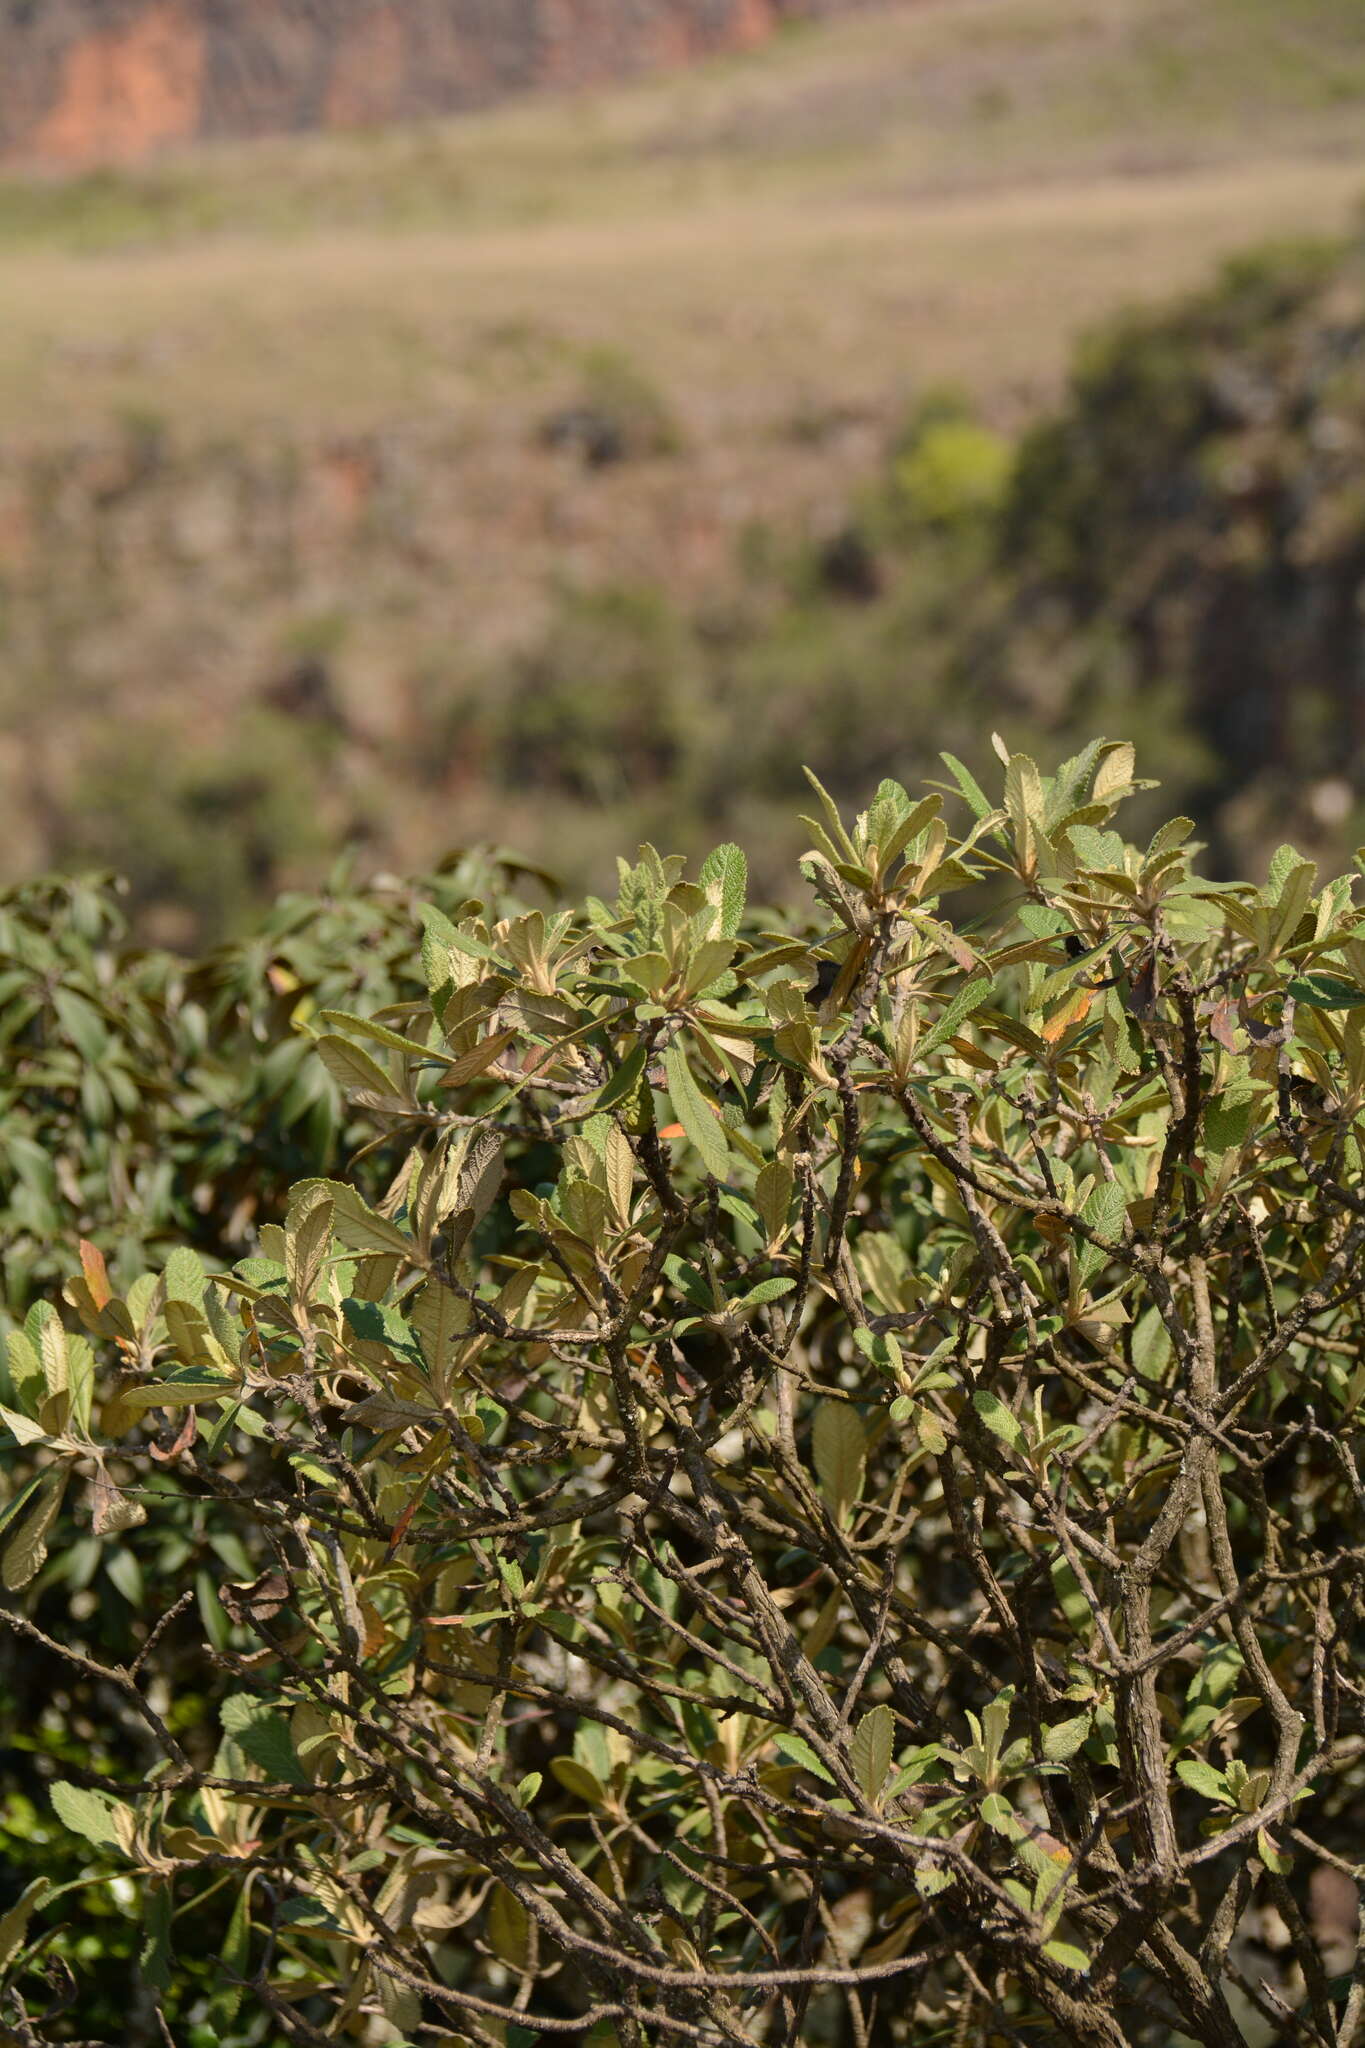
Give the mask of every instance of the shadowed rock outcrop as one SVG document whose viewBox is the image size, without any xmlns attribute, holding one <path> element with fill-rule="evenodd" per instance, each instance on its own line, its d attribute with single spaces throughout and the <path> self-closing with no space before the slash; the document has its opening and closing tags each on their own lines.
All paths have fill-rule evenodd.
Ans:
<svg viewBox="0 0 1365 2048">
<path fill-rule="evenodd" d="M 460 111 L 539 86 L 573 87 L 687 62 L 713 52 L 757 46 L 786 18 L 847 12 L 867 0 L 0 0 L 0 161 L 64 166 L 134 160 L 163 146 L 196 139 L 370 123 Z"/>
</svg>

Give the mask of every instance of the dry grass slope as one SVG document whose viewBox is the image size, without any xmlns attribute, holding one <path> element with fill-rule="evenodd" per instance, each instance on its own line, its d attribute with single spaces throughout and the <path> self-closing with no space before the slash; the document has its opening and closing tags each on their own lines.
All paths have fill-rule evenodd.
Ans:
<svg viewBox="0 0 1365 2048">
<path fill-rule="evenodd" d="M 703 429 L 762 431 L 806 392 L 880 404 L 949 371 L 1007 410 L 1031 404 L 1054 383 L 1075 329 L 1120 299 L 1181 285 L 1250 237 L 1336 226 L 1365 184 L 1365 18 L 1352 0 L 1200 0 L 925 0 L 904 10 L 789 33 L 764 55 L 575 101 L 530 103 L 445 125 L 228 148 L 134 172 L 52 184 L 0 183 L 7 310 L 0 346 L 0 433 L 62 432 L 143 405 L 186 427 L 231 433 L 267 421 L 335 428 L 426 408 L 462 414 L 476 436 L 506 401 L 553 377 L 561 349 L 607 340 L 635 356 Z"/>
<path fill-rule="evenodd" d="M 535 638 L 562 588 L 651 587 L 690 605 L 732 585 L 745 535 L 837 525 L 914 401 L 948 379 L 1009 430 L 1057 395 L 1077 334 L 1122 304 L 1193 285 L 1247 242 L 1339 229 L 1365 193 L 1365 11 L 1345 0 L 917 0 L 913 5 L 786 33 L 760 55 L 578 99 L 527 102 L 451 123 L 225 147 L 71 181 L 0 180 L 0 723 L 0 796 L 11 810 L 10 869 L 51 854 L 51 820 L 69 813 L 89 738 L 192 720 L 201 743 L 230 748 L 238 714 L 304 651 L 326 642 L 345 720 L 379 759 L 517 646 Z M 441 769 L 432 794 L 375 823 L 385 857 L 418 864 L 467 830 L 565 849 L 564 821 L 492 796 L 473 757 Z M 675 449 L 593 471 L 541 438 L 543 422 L 604 374 L 656 393 Z M 129 435 L 160 450 L 154 488 L 126 487 Z M 279 477 L 290 534 L 280 549 L 252 509 Z M 383 445 L 383 492 L 368 483 L 369 442 Z"/>
</svg>

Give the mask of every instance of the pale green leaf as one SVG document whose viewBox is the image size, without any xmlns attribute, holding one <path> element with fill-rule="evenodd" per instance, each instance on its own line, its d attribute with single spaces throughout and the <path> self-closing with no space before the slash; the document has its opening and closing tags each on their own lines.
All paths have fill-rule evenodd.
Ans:
<svg viewBox="0 0 1365 2048">
<path fill-rule="evenodd" d="M 50 1433 L 42 1424 L 0 1404 L 0 1420 L 10 1431 L 20 1445 L 26 1446 L 46 1440 Z"/>
<path fill-rule="evenodd" d="M 831 1785 L 837 1782 L 806 1739 L 790 1731 L 777 1731 L 774 1736 L 774 1745 L 780 1753 L 806 1770 Z"/>
<path fill-rule="evenodd" d="M 770 1247 L 779 1242 L 787 1230 L 794 1184 L 793 1170 L 783 1160 L 770 1160 L 757 1175 L 754 1190 L 754 1200 L 764 1228 L 766 1242 Z"/>
<path fill-rule="evenodd" d="M 0 1560 L 0 1580 L 7 1591 L 17 1591 L 28 1585 L 42 1567 L 47 1558 L 47 1539 L 60 1511 L 70 1467 L 65 1466 L 53 1471 L 39 1497 L 9 1537 Z"/>
<path fill-rule="evenodd" d="M 503 1884 L 495 1884 L 487 1909 L 488 1937 L 494 1952 L 513 1969 L 522 1970 L 526 1965 L 529 1946 L 529 1915 L 524 1905 Z"/>
<path fill-rule="evenodd" d="M 1085 1974 L 1090 1968 L 1091 1960 L 1087 1953 L 1073 1944 L 1058 1940 L 1051 1940 L 1044 1945 L 1043 1954 L 1050 1961 L 1062 1968 L 1080 1974 Z"/>
<path fill-rule="evenodd" d="M 888 1705 L 879 1704 L 862 1717 L 853 1733 L 849 1753 L 854 1776 L 867 1798 L 875 1803 L 879 1798 L 892 1764 L 895 1728 L 893 1712 Z"/>
<path fill-rule="evenodd" d="M 315 1038 L 315 1047 L 326 1068 L 344 1095 L 372 1107 L 401 1107 L 404 1100 L 390 1076 L 363 1050 L 338 1034 L 324 1033 Z"/>
<path fill-rule="evenodd" d="M 132 1854 L 136 1837 L 136 1817 L 131 1807 L 113 1795 L 99 1790 L 80 1787 L 65 1781 L 55 1781 L 50 1788 L 51 1803 L 58 1818 L 68 1830 L 83 1837 L 97 1847 L 117 1849 L 127 1854 Z"/>
<path fill-rule="evenodd" d="M 186 1247 L 176 1247 L 168 1256 L 163 1273 L 164 1292 L 168 1301 L 180 1301 L 197 1306 L 202 1302 L 206 1284 L 204 1267 L 196 1254 Z"/>
<path fill-rule="evenodd" d="M 1044 1731 L 1043 1754 L 1049 1761 L 1063 1761 L 1077 1753 L 1085 1742 L 1091 1726 L 1091 1716 L 1087 1713 L 1053 1725 Z"/>
<path fill-rule="evenodd" d="M 15 1902 L 0 1917 L 0 1976 L 22 1948 L 26 1940 L 29 1921 L 34 1911 L 41 1907 L 50 1889 L 50 1878 L 40 1875 L 29 1883 Z"/>
<path fill-rule="evenodd" d="M 716 907 L 718 914 L 716 934 L 721 939 L 732 940 L 738 932 L 744 911 L 747 887 L 747 862 L 743 851 L 735 844 L 728 843 L 714 850 L 702 865 L 699 879 L 708 901 Z"/>
<path fill-rule="evenodd" d="M 1177 1763 L 1176 1770 L 1181 1782 L 1202 1796 L 1221 1804 L 1235 1806 L 1237 1802 L 1229 1790 L 1224 1774 L 1202 1760 L 1188 1759 Z"/>
<path fill-rule="evenodd" d="M 865 1429 L 855 1409 L 847 1403 L 827 1400 L 821 1402 L 816 1411 L 812 1429 L 812 1459 L 822 1492 L 837 1518 L 842 1518 L 861 1495 L 866 1451 Z"/>
<path fill-rule="evenodd" d="M 972 1396 L 972 1405 L 985 1427 L 1011 1447 L 1017 1446 L 1021 1440 L 1022 1432 L 1018 1420 L 998 1395 L 988 1389 L 977 1389 Z"/>
<path fill-rule="evenodd" d="M 961 1026 L 985 1001 L 993 985 L 988 977 L 977 977 L 968 981 L 956 994 L 934 1024 L 919 1041 L 916 1050 L 917 1058 L 922 1059 L 956 1035 Z"/>
<path fill-rule="evenodd" d="M 675 1113 L 687 1136 L 699 1153 L 708 1172 L 719 1180 L 724 1178 L 729 1168 L 729 1155 L 723 1127 L 695 1081 L 681 1048 L 675 1044 L 669 1047 L 663 1058 L 669 1094 Z"/>
</svg>

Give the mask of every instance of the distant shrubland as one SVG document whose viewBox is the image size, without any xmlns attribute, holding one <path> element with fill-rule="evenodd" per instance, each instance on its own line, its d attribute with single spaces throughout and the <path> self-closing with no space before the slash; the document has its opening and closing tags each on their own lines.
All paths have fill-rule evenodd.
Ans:
<svg viewBox="0 0 1365 2048">
<path fill-rule="evenodd" d="M 1102 720 L 1135 731 L 1173 798 L 1200 821 L 1216 861 L 1254 868 L 1269 820 L 1284 817 L 1320 852 L 1354 844 L 1365 630 L 1357 595 L 1365 569 L 1365 266 L 1360 243 L 1276 247 L 1234 262 L 1209 290 L 1117 322 L 1081 348 L 1064 403 L 1011 443 L 949 390 L 924 394 L 861 489 L 802 530 L 773 517 L 743 533 L 728 571 L 715 577 L 554 582 L 495 640 L 470 617 L 427 538 L 457 504 L 458 449 L 419 439 L 337 446 L 309 469 L 225 450 L 191 462 L 146 419 L 129 420 L 113 456 L 36 463 L 28 478 L 33 526 L 67 566 L 44 588 L 29 570 L 0 585 L 0 630 L 11 676 L 12 861 L 106 863 L 130 876 L 134 917 L 169 938 L 213 937 L 284 885 L 315 880 L 344 843 L 372 865 L 434 857 L 455 837 L 505 838 L 548 860 L 570 883 L 599 882 L 610 847 L 666 826 L 678 845 L 741 829 L 755 848 L 755 882 L 769 887 L 793 852 L 782 796 L 807 755 L 842 793 L 887 769 L 914 775 L 942 744 L 979 767 L 983 734 L 996 724 L 1026 745 L 1056 749 Z M 571 363 L 543 429 L 566 467 L 654 468 L 666 493 L 682 433 L 663 393 L 620 353 Z M 279 619 L 273 665 L 245 698 L 215 691 L 259 605 Z M 98 716 L 112 664 L 135 723 Z M 344 577 L 363 558 L 369 616 L 347 610 Z M 175 608 L 161 584 L 176 564 L 175 593 L 202 592 L 202 612 Z M 160 673 L 125 673 L 149 646 Z"/>
</svg>

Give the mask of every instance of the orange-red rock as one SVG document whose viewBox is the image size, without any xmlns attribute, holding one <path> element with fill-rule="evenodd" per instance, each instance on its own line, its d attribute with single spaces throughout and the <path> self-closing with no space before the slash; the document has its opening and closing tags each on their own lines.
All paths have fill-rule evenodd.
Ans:
<svg viewBox="0 0 1365 2048">
<path fill-rule="evenodd" d="M 760 42 L 786 17 L 849 11 L 867 0 L 0 0 L 0 161 L 75 165 L 140 158 L 162 146 L 201 137 L 260 134 L 329 125 L 355 125 L 461 110 L 540 85 L 581 86 Z"/>
</svg>

